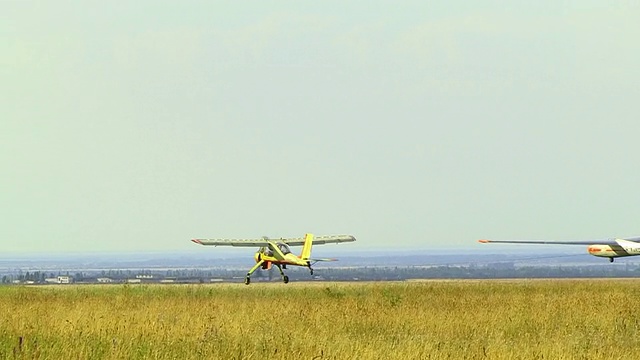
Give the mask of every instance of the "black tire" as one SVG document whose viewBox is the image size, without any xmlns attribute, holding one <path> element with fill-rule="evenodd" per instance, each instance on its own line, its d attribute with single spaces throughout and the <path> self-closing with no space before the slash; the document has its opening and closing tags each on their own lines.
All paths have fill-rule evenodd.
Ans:
<svg viewBox="0 0 640 360">
<path fill-rule="evenodd" d="M 289 281 L 289 277 L 286 275 L 284 275 L 283 280 L 283 281 L 286 285 Z"/>
<path fill-rule="evenodd" d="M 244 285 L 249 285 L 250 283 L 250 277 L 245 277 L 244 283 L 246 284 Z"/>
</svg>

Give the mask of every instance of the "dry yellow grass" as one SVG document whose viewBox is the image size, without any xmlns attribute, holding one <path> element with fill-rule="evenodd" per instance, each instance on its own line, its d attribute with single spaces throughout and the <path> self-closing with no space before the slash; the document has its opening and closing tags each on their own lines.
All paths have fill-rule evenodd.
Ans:
<svg viewBox="0 0 640 360">
<path fill-rule="evenodd" d="M 311 283 L 271 284 L 257 283 L 250 286 L 231 284 L 180 286 L 141 285 L 123 286 L 0 287 L 0 358 L 95 359 L 451 359 L 633 359 L 640 350 L 640 316 L 635 307 L 640 294 L 640 280 L 567 280 L 523 281 L 441 281 L 390 283 Z"/>
</svg>

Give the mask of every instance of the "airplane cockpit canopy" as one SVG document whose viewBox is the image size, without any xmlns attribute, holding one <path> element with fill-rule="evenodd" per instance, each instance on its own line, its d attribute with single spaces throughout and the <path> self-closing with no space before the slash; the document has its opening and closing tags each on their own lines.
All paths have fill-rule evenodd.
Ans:
<svg viewBox="0 0 640 360">
<path fill-rule="evenodd" d="M 278 243 L 277 245 L 280 250 L 283 254 L 284 255 L 291 253 L 290 249 L 288 245 L 284 243 Z"/>
</svg>

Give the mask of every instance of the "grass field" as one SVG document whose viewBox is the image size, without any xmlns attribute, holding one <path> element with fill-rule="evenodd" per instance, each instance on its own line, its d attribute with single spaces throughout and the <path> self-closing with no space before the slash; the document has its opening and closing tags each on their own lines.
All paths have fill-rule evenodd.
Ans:
<svg viewBox="0 0 640 360">
<path fill-rule="evenodd" d="M 382 283 L 277 283 L 194 285 L 148 285 L 0 287 L 0 358 L 11 359 L 352 359 L 632 359 L 640 352 L 640 280 L 525 280 L 489 281 L 438 281 Z"/>
</svg>

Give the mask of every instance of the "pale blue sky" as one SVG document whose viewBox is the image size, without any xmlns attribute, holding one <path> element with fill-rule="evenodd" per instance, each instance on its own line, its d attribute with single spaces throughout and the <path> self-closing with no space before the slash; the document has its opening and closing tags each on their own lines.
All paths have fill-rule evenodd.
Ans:
<svg viewBox="0 0 640 360">
<path fill-rule="evenodd" d="M 350 233 L 358 237 L 353 249 L 381 249 L 392 246 L 407 249 L 472 249 L 479 238 L 545 238 L 572 239 L 640 235 L 640 65 L 640 6 L 638 1 L 413 1 L 302 2 L 116 1 L 1 1 L 0 6 L 0 240 L 4 252 L 125 251 L 177 251 L 193 249 L 190 237 L 272 237 Z"/>
</svg>

